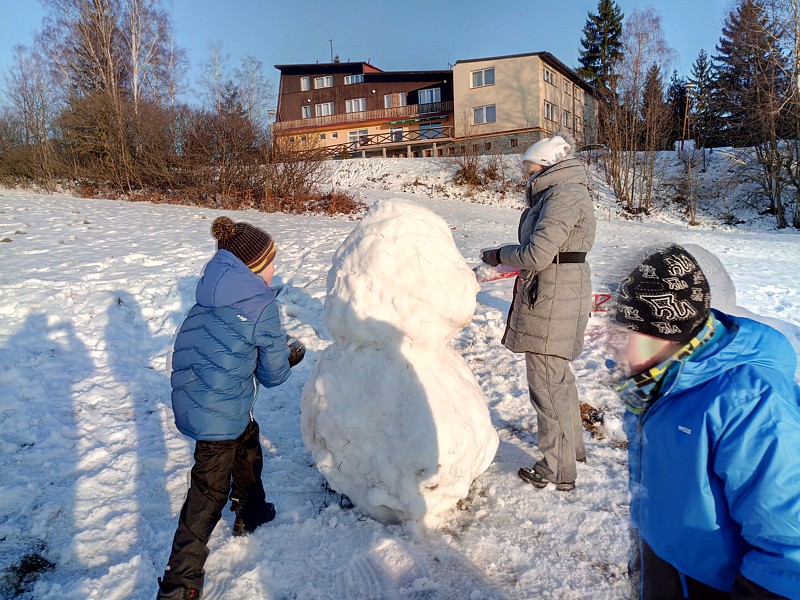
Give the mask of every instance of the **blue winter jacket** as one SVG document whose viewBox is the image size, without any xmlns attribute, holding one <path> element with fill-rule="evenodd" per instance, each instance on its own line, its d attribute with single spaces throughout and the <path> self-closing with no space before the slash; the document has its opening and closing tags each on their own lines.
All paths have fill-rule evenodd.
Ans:
<svg viewBox="0 0 800 600">
<path fill-rule="evenodd" d="M 770 591 L 788 598 L 800 598 L 800 389 L 793 379 L 797 358 L 788 340 L 776 330 L 755 321 L 713 311 L 724 331 L 686 361 L 674 365 L 675 372 L 668 372 L 663 393 L 640 417 L 628 412 L 625 418 L 629 436 L 632 523 L 657 556 L 674 566 L 677 571 L 720 590 L 730 592 L 738 572 Z"/>
<path fill-rule="evenodd" d="M 234 439 L 241 435 L 248 424 L 257 393 L 256 380 L 266 387 L 277 386 L 290 376 L 289 351 L 275 298 L 277 293 L 259 276 L 253 273 L 234 254 L 220 249 L 207 264 L 196 288 L 196 303 L 189 312 L 177 335 L 172 360 L 172 402 L 176 425 L 181 432 L 197 440 L 213 441 Z"/>
</svg>

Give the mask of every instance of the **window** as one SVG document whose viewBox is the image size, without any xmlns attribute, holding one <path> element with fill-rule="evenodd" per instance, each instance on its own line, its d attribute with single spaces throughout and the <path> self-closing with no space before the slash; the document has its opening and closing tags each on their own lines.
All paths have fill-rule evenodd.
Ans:
<svg viewBox="0 0 800 600">
<path fill-rule="evenodd" d="M 358 83 L 362 83 L 364 80 L 364 74 L 357 74 L 355 75 L 349 75 L 344 77 L 344 84 L 347 85 Z"/>
<path fill-rule="evenodd" d="M 473 88 L 494 85 L 495 81 L 495 69 L 493 67 L 471 72 L 472 78 L 471 87 Z"/>
<path fill-rule="evenodd" d="M 455 149 L 453 146 L 449 146 L 451 147 L 448 147 L 448 156 L 454 156 L 455 154 Z"/>
<path fill-rule="evenodd" d="M 333 75 L 317 77 L 314 80 L 314 88 L 317 89 L 331 87 L 333 87 Z"/>
<path fill-rule="evenodd" d="M 575 119 L 575 131 L 576 133 L 580 133 L 582 128 L 582 122 L 581 118 L 576 116 Z"/>
<path fill-rule="evenodd" d="M 419 98 L 419 104 L 428 104 L 441 102 L 441 92 L 440 88 L 433 88 L 427 89 L 419 90 L 418 94 Z"/>
<path fill-rule="evenodd" d="M 486 151 L 490 151 L 492 146 L 492 144 L 491 142 L 487 142 L 483 144 Z"/>
<path fill-rule="evenodd" d="M 319 134 L 319 140 L 325 140 L 326 138 L 326 134 L 324 133 Z"/>
<path fill-rule="evenodd" d="M 367 144 L 368 129 L 359 129 L 361 130 L 349 131 L 348 134 L 348 141 L 351 143 L 356 143 Z"/>
<path fill-rule="evenodd" d="M 404 127 L 396 127 L 390 129 L 390 142 L 399 142 L 403 141 L 403 135 Z"/>
<path fill-rule="evenodd" d="M 301 108 L 302 118 L 304 119 L 311 118 L 311 107 L 312 106 L 308 105 L 306 106 L 302 106 Z"/>
<path fill-rule="evenodd" d="M 301 91 L 306 91 L 310 90 L 310 78 L 309 76 L 305 76 L 300 78 Z"/>
<path fill-rule="evenodd" d="M 442 122 L 432 122 L 430 123 L 421 123 L 419 127 L 420 139 L 433 139 L 437 138 L 442 137 L 443 133 L 442 128 Z"/>
<path fill-rule="evenodd" d="M 555 85 L 555 81 L 554 74 L 553 72 L 546 68 L 544 68 L 543 71 L 543 77 L 544 81 L 545 81 L 554 85 Z"/>
<path fill-rule="evenodd" d="M 334 115 L 334 102 L 326 102 L 328 103 L 315 104 L 315 116 L 319 117 L 322 116 L 329 116 Z"/>
<path fill-rule="evenodd" d="M 556 112 L 556 106 L 546 101 L 544 103 L 544 118 L 551 121 L 557 121 Z"/>
<path fill-rule="evenodd" d="M 473 144 L 472 147 L 472 152 L 477 153 L 478 151 L 478 144 Z"/>
<path fill-rule="evenodd" d="M 563 110 L 563 124 L 565 127 L 572 128 L 571 112 L 567 110 Z"/>
<path fill-rule="evenodd" d="M 355 99 L 346 100 L 346 113 L 362 112 L 366 111 L 366 98 L 359 98 Z"/>
<path fill-rule="evenodd" d="M 394 92 L 396 93 L 384 94 L 384 108 L 390 108 L 403 106 L 407 106 L 407 92 Z"/>
<path fill-rule="evenodd" d="M 335 139 L 339 138 L 338 137 L 338 132 L 333 132 L 331 137 Z"/>
<path fill-rule="evenodd" d="M 511 148 L 515 148 L 518 147 L 518 139 L 514 138 L 510 138 L 509 143 L 510 141 L 510 146 Z"/>
<path fill-rule="evenodd" d="M 570 95 L 571 91 L 571 83 L 568 81 L 564 81 L 563 85 L 564 93 L 568 95 Z"/>
<path fill-rule="evenodd" d="M 473 124 L 476 125 L 496 122 L 496 110 L 495 105 L 487 105 L 489 106 L 478 107 L 473 109 Z"/>
</svg>

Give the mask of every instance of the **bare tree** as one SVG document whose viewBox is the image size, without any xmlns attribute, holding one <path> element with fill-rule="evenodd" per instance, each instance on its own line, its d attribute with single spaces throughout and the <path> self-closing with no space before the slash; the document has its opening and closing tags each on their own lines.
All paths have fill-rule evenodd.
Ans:
<svg viewBox="0 0 800 600">
<path fill-rule="evenodd" d="M 149 90 L 151 98 L 155 97 L 158 86 L 158 74 L 163 71 L 162 65 L 169 57 L 170 41 L 168 16 L 160 7 L 160 0 L 124 0 L 120 29 L 127 56 L 131 96 L 134 114 L 138 116 L 140 103 Z"/>
<path fill-rule="evenodd" d="M 800 0 L 777 0 L 773 6 L 775 22 L 779 22 L 783 35 L 780 41 L 783 53 L 788 59 L 782 64 L 786 69 L 785 80 L 786 84 L 785 107 L 782 111 L 783 119 L 782 127 L 785 137 L 785 154 L 782 161 L 785 176 L 790 186 L 794 188 L 792 226 L 800 230 Z"/>
<path fill-rule="evenodd" d="M 649 211 L 652 194 L 652 168 L 646 168 L 647 163 L 637 152 L 648 138 L 643 116 L 655 118 L 657 111 L 659 124 L 662 118 L 661 112 L 665 107 L 655 111 L 645 108 L 645 86 L 648 80 L 648 72 L 666 72 L 674 54 L 665 41 L 660 16 L 651 8 L 643 10 L 635 9 L 625 22 L 623 30 L 624 55 L 613 86 L 608 109 L 610 113 L 604 120 L 606 127 L 605 136 L 609 149 L 606 155 L 606 164 L 610 182 L 625 211 L 636 213 Z M 652 134 L 663 127 L 654 123 L 649 126 Z"/>
<path fill-rule="evenodd" d="M 229 81 L 228 70 L 228 66 L 229 55 L 223 54 L 222 47 L 222 43 L 218 41 L 210 44 L 208 49 L 209 53 L 209 57 L 201 66 L 201 73 L 199 81 L 204 90 L 207 106 L 211 107 L 218 112 L 221 110 L 222 102 L 226 83 Z"/>
<path fill-rule="evenodd" d="M 262 135 L 266 136 L 270 124 L 268 111 L 272 107 L 275 97 L 273 87 L 264 75 L 262 62 L 251 56 L 247 56 L 242 61 L 240 67 L 234 70 L 234 80 L 239 92 L 239 99 L 249 119 Z"/>
<path fill-rule="evenodd" d="M 31 158 L 29 177 L 51 192 L 55 184 L 55 155 L 51 141 L 51 132 L 58 105 L 51 91 L 52 83 L 48 75 L 45 63 L 41 55 L 22 46 L 17 46 L 14 51 L 14 62 L 5 74 L 6 94 L 10 104 L 9 117 L 18 124 L 17 129 L 21 137 L 17 142 Z"/>
<path fill-rule="evenodd" d="M 783 196 L 784 188 L 783 175 L 786 145 L 782 142 L 785 126 L 784 112 L 789 101 L 790 62 L 782 46 L 786 31 L 778 16 L 778 1 L 764 2 L 758 0 L 740 0 L 727 16 L 715 59 L 717 87 L 717 101 L 725 133 L 730 144 L 754 147 L 754 159 L 759 173 L 757 180 L 768 203 L 767 212 L 774 214 L 779 229 L 787 226 Z"/>
</svg>

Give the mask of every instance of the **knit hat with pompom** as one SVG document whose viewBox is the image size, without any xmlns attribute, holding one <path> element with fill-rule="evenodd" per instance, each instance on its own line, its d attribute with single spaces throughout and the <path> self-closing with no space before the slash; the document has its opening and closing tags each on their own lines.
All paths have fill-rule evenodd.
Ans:
<svg viewBox="0 0 800 600">
<path fill-rule="evenodd" d="M 274 260 L 276 248 L 272 237 L 266 232 L 259 228 L 244 222 L 235 222 L 229 218 L 224 216 L 216 218 L 211 227 L 211 234 L 217 241 L 218 249 L 229 251 L 242 261 L 252 271 L 257 274 L 264 270 Z"/>
</svg>

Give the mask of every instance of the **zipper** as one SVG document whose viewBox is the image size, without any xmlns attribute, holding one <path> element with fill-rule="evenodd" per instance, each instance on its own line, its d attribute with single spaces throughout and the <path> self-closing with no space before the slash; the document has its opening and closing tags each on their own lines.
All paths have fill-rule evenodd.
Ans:
<svg viewBox="0 0 800 600">
<path fill-rule="evenodd" d="M 674 390 L 684 367 L 684 363 L 680 361 L 678 369 L 668 389 L 662 394 L 658 398 L 650 407 L 641 414 L 637 420 L 636 436 L 637 448 L 637 471 L 636 475 L 637 493 L 641 499 L 639 491 L 642 486 L 642 476 L 643 462 L 642 458 L 643 450 L 643 446 L 642 442 L 644 421 L 661 406 L 665 405 L 667 396 Z M 639 598 L 644 598 L 644 580 L 645 576 L 643 554 L 643 545 L 641 513 L 641 500 L 636 501 L 636 521 L 638 525 L 637 532 L 637 539 L 639 559 L 640 577 L 639 588 Z M 679 572 L 680 579 L 683 593 L 683 598 L 688 598 L 688 587 L 684 573 Z"/>
</svg>

